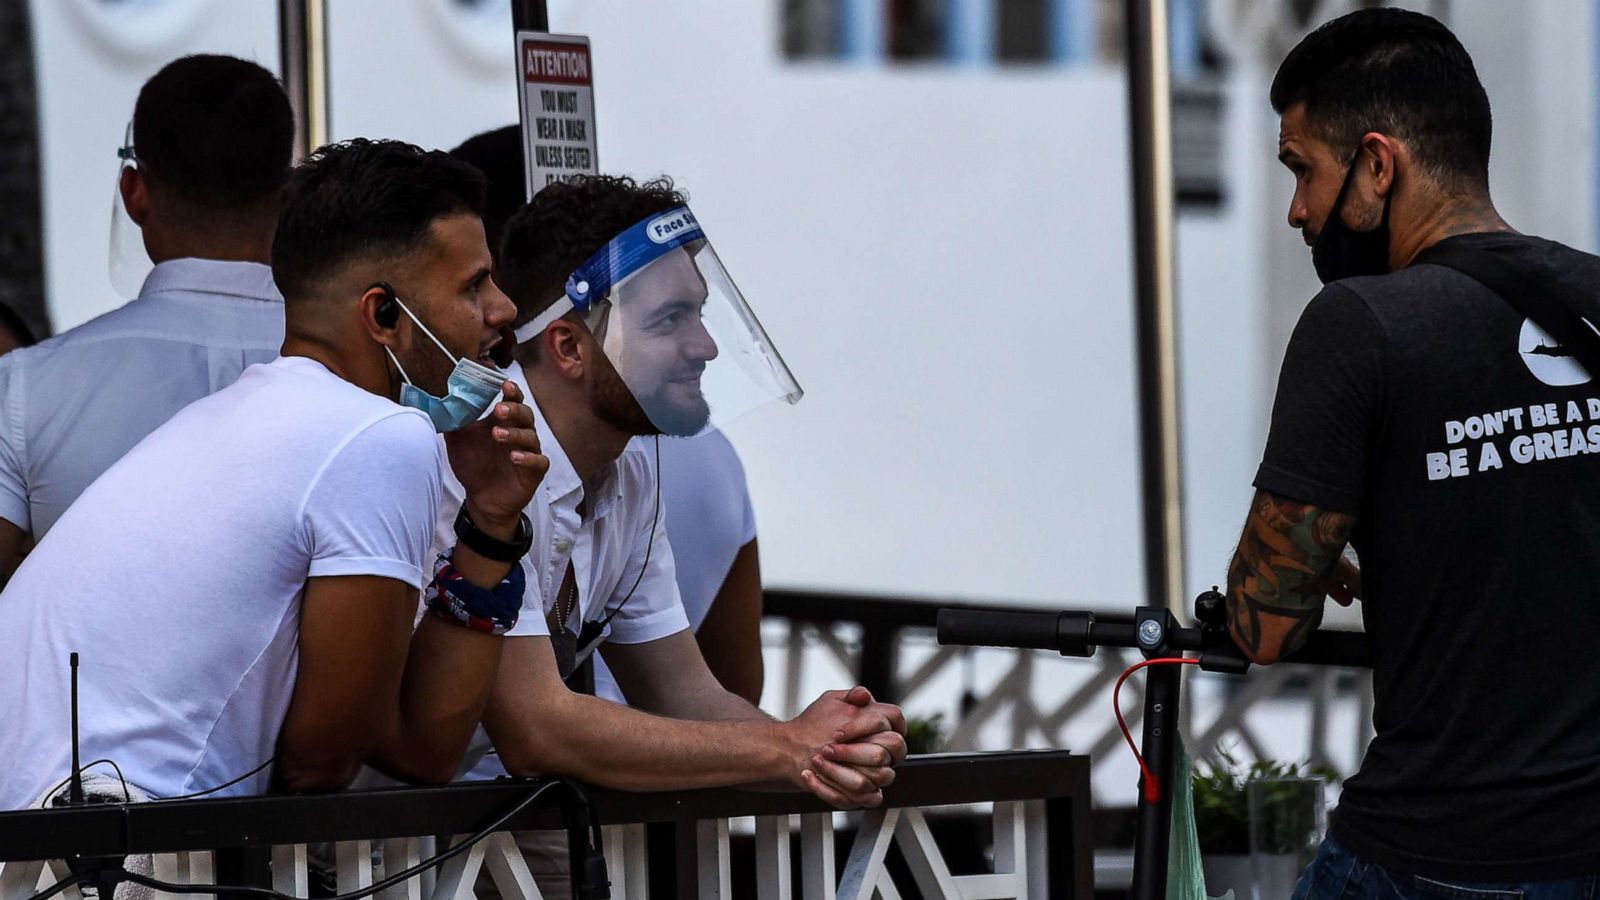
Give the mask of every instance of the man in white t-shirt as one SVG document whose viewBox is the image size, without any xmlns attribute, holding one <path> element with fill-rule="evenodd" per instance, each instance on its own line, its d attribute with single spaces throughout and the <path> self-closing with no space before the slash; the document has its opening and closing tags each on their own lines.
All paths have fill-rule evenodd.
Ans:
<svg viewBox="0 0 1600 900">
<path fill-rule="evenodd" d="M 876 805 L 905 751 L 902 713 L 859 688 L 826 693 L 792 722 L 776 722 L 719 684 L 706 667 L 684 615 L 674 576 L 667 517 L 658 510 L 653 443 L 635 441 L 638 436 L 698 432 L 708 420 L 699 373 L 718 351 L 702 329 L 653 341 L 629 322 L 626 303 L 604 324 L 595 324 L 569 300 L 592 290 L 597 310 L 611 285 L 573 275 L 654 220 L 671 219 L 660 231 L 674 235 L 648 276 L 636 276 L 633 285 L 674 280 L 686 288 L 650 325 L 662 334 L 694 322 L 705 288 L 682 240 L 700 231 L 671 185 L 597 176 L 545 187 L 507 226 L 498 258 L 499 281 L 518 307 L 518 360 L 540 414 L 541 440 L 552 466 L 529 511 L 537 537 L 528 561 L 529 590 L 516 639 L 508 643 L 484 722 L 501 762 L 511 774 L 558 774 L 625 789 L 646 791 L 772 781 L 806 789 L 839 806 Z M 562 678 L 601 644 L 616 679 L 636 709 L 565 690 Z M 641 351 L 622 360 L 610 350 L 614 340 Z"/>
<path fill-rule="evenodd" d="M 224 56 L 190 56 L 167 65 L 142 87 L 133 115 L 134 146 L 122 148 L 121 197 L 155 266 L 134 301 L 36 346 L 0 357 L 0 586 L 30 539 L 42 539 L 83 490 L 139 441 L 183 407 L 233 382 L 247 366 L 276 358 L 283 338 L 283 305 L 269 267 L 273 231 L 290 169 L 294 124 L 288 100 L 274 76 L 257 64 Z"/>
<path fill-rule="evenodd" d="M 519 388 L 484 363 L 515 310 L 493 283 L 480 217 L 482 177 L 448 156 L 393 142 L 354 141 L 321 149 L 295 171 L 274 240 L 273 274 L 287 302 L 283 357 L 250 368 L 232 385 L 191 405 L 153 432 L 91 486 L 26 559 L 0 597 L 0 684 L 26 685 L 27 701 L 0 706 L 0 809 L 43 801 L 70 775 L 68 654 L 81 653 L 81 758 L 114 760 L 129 783 L 154 796 L 332 789 L 347 784 L 363 761 L 406 781 L 443 781 L 453 773 L 487 700 L 506 631 L 513 627 L 526 589 L 518 563 L 533 538 L 523 510 L 547 467 Z M 465 497 L 452 550 L 436 562 L 426 556 L 441 491 L 443 462 L 438 432 Z M 413 630 L 417 591 L 426 585 L 430 614 Z"/>
<path fill-rule="evenodd" d="M 708 669 L 726 689 L 753 704 L 760 703 L 764 676 L 760 637 L 762 594 L 755 517 L 742 464 L 728 437 L 715 428 L 697 436 L 661 439 L 659 483 L 663 516 L 671 515 L 672 529 L 670 536 L 678 589 L 687 619 Z M 605 662 L 603 649 L 595 658 L 595 696 L 620 702 L 627 702 Z"/>
</svg>

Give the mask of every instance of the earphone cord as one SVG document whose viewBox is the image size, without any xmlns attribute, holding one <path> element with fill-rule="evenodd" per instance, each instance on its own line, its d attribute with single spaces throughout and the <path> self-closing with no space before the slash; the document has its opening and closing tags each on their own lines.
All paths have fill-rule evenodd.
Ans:
<svg viewBox="0 0 1600 900">
<path fill-rule="evenodd" d="M 636 579 L 629 591 L 615 609 L 609 612 L 599 623 L 602 630 L 620 613 L 637 590 L 648 567 L 653 547 L 654 538 L 658 529 L 661 503 L 661 482 L 662 476 L 660 462 L 660 435 L 655 435 L 654 443 L 655 494 L 652 524 L 645 555 Z"/>
</svg>

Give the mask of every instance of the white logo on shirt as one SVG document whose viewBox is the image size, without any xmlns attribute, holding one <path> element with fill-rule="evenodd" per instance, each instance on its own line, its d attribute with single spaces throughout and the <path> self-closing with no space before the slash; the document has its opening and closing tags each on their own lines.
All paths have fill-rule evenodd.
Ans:
<svg viewBox="0 0 1600 900">
<path fill-rule="evenodd" d="M 1523 361 L 1533 375 L 1544 384 L 1551 386 L 1569 386 L 1591 382 L 1591 376 L 1566 348 L 1562 346 L 1530 318 L 1524 322 L 1519 338 L 1518 349 Z M 1596 326 L 1584 319 L 1591 329 Z"/>
</svg>

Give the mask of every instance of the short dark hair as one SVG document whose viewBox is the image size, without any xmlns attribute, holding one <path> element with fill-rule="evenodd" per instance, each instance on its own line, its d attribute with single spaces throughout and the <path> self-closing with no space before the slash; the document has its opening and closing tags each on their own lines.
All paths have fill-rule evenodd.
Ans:
<svg viewBox="0 0 1600 900">
<path fill-rule="evenodd" d="M 594 175 L 546 185 L 506 225 L 499 256 L 499 286 L 517 306 L 519 323 L 531 319 L 561 296 L 567 278 L 581 264 L 620 233 L 650 216 L 686 204 L 687 199 L 666 176 L 640 183 L 623 176 Z"/>
<path fill-rule="evenodd" d="M 400 257 L 416 249 L 426 240 L 434 220 L 463 212 L 481 216 L 485 189 L 484 177 L 475 169 L 439 150 L 428 151 L 400 141 L 357 139 L 320 147 L 293 170 L 274 240 L 272 265 L 274 280 L 287 301 L 314 293 L 316 285 L 341 271 L 352 262 Z"/>
<path fill-rule="evenodd" d="M 186 56 L 166 65 L 142 86 L 133 115 L 134 153 L 143 172 L 159 194 L 187 207 L 188 212 L 224 217 L 247 216 L 273 210 L 289 177 L 294 141 L 294 120 L 288 98 L 274 74 L 252 62 L 221 55 Z"/>
<path fill-rule="evenodd" d="M 1457 38 L 1440 21 L 1418 12 L 1376 7 L 1351 13 L 1322 24 L 1286 56 L 1271 85 L 1270 101 L 1279 115 L 1303 101 L 1308 127 L 1339 154 L 1352 155 L 1362 135 L 1372 130 L 1404 139 L 1423 167 L 1442 183 L 1487 184 L 1492 131 L 1490 103 L 1470 57 Z"/>
<path fill-rule="evenodd" d="M 490 249 L 498 262 L 499 245 L 506 223 L 525 203 L 527 194 L 523 141 L 519 125 L 511 125 L 473 136 L 451 151 L 452 156 L 472 165 L 484 174 L 487 180 L 487 192 L 483 216 L 483 222 Z"/>
</svg>

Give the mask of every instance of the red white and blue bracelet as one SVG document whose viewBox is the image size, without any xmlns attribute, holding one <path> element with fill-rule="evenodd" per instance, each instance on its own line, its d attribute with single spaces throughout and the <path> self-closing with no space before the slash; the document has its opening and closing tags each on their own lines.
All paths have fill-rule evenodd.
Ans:
<svg viewBox="0 0 1600 900">
<path fill-rule="evenodd" d="M 432 614 L 477 631 L 498 635 L 506 633 L 517 623 L 526 587 L 526 577 L 520 562 L 513 563 L 507 576 L 494 589 L 486 589 L 470 582 L 455 569 L 452 562 L 453 548 L 440 554 L 435 566 L 434 577 L 424 593 L 425 605 Z"/>
</svg>

